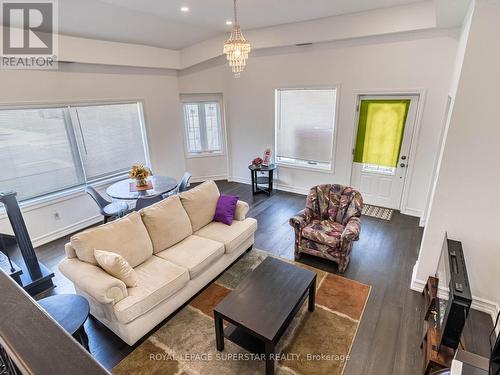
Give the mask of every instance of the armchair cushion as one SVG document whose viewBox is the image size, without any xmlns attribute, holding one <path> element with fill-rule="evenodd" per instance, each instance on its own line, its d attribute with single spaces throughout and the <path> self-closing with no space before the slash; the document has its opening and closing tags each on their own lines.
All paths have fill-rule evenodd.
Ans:
<svg viewBox="0 0 500 375">
<path fill-rule="evenodd" d="M 289 219 L 289 222 L 291 226 L 298 230 L 301 230 L 310 222 L 311 218 L 307 213 L 307 209 L 304 209 Z"/>
<path fill-rule="evenodd" d="M 335 249 L 340 247 L 341 236 L 344 230 L 344 225 L 332 221 L 326 220 L 312 220 L 311 223 L 306 225 L 302 230 L 302 237 L 314 241 L 318 243 L 323 244 Z"/>
<path fill-rule="evenodd" d="M 342 232 L 341 239 L 344 241 L 355 241 L 359 239 L 360 229 L 361 231 L 361 226 L 360 219 L 357 217 L 351 217 L 344 229 L 343 234 Z"/>
<path fill-rule="evenodd" d="M 61 273 L 74 283 L 79 289 L 88 294 L 101 303 L 106 304 L 110 303 L 113 304 L 117 303 L 128 296 L 127 288 L 124 282 L 110 275 L 98 266 L 87 263 L 75 258 L 70 259 L 64 259 L 59 265 L 59 269 Z"/>
</svg>

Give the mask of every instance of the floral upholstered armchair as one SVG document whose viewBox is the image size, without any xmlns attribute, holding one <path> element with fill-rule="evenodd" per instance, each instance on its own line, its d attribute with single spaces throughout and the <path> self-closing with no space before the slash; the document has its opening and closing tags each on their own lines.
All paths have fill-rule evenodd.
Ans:
<svg viewBox="0 0 500 375">
<path fill-rule="evenodd" d="M 306 208 L 290 219 L 290 225 L 295 229 L 295 259 L 299 259 L 302 252 L 334 261 L 339 265 L 339 272 L 344 272 L 348 265 L 353 242 L 359 239 L 360 229 L 360 219 L 363 202 L 361 194 L 353 188 L 335 184 L 324 184 L 311 188 L 306 200 Z"/>
</svg>

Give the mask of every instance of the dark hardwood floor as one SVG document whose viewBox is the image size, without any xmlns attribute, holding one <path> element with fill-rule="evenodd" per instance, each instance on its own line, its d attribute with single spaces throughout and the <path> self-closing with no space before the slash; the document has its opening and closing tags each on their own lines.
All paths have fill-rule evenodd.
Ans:
<svg viewBox="0 0 500 375">
<path fill-rule="evenodd" d="M 379 375 L 421 374 L 422 358 L 419 346 L 423 333 L 423 296 L 409 289 L 412 269 L 416 261 L 422 233 L 417 218 L 395 213 L 391 222 L 363 216 L 361 237 L 354 247 L 349 267 L 343 276 L 371 285 L 371 293 L 351 353 L 351 358 L 345 370 L 345 375 L 374 374 Z M 251 205 L 249 216 L 256 218 L 259 224 L 254 247 L 293 260 L 293 232 L 288 223 L 289 217 L 304 208 L 306 196 L 278 191 L 269 197 L 262 195 L 252 196 L 250 185 L 218 181 L 219 189 L 224 193 L 236 195 Z M 89 319 L 85 326 L 89 336 L 91 352 L 98 361 L 110 369 L 133 350 L 95 319 Z M 486 356 L 489 350 L 488 335 L 492 328 L 491 318 L 487 314 L 472 310 L 464 335 L 464 343 L 467 350 Z M 64 256 L 64 246 L 67 237 L 38 248 L 37 253 L 41 261 L 54 270 L 56 287 L 51 293 L 74 293 L 73 285 L 57 271 L 57 264 Z M 337 274 L 337 266 L 327 261 L 304 255 L 300 261 Z M 326 331 L 325 337 L 320 339 L 329 339 Z"/>
</svg>

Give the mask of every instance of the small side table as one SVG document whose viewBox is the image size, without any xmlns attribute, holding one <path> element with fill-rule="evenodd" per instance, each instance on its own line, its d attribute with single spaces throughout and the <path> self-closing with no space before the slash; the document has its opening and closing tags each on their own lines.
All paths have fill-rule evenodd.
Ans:
<svg viewBox="0 0 500 375">
<path fill-rule="evenodd" d="M 72 336 L 88 351 L 90 352 L 88 341 L 88 337 L 84 329 L 84 324 L 88 317 L 90 309 L 88 301 L 82 296 L 74 294 L 61 294 L 47 297 L 37 301 L 38 304 Z"/>
<path fill-rule="evenodd" d="M 252 193 L 254 194 L 264 193 L 270 196 L 273 190 L 273 176 L 274 172 L 277 168 L 276 164 L 271 164 L 267 166 L 260 166 L 250 165 L 248 167 L 251 172 L 252 189 Z M 258 172 L 267 172 L 267 176 L 258 176 Z"/>
</svg>

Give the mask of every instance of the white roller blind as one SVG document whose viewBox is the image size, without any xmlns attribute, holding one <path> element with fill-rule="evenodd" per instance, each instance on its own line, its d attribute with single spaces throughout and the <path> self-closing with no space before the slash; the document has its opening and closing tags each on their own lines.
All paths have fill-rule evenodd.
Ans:
<svg viewBox="0 0 500 375">
<path fill-rule="evenodd" d="M 45 109 L 17 109 L 0 111 L 0 192 L 15 191 L 19 200 L 28 199 L 72 187 L 82 183 L 83 177 L 75 165 L 75 155 L 72 150 L 70 138 L 67 129 L 68 124 L 66 120 L 64 108 L 49 108 Z"/>
<path fill-rule="evenodd" d="M 76 115 L 76 133 L 84 169 L 88 180 L 100 178 L 111 174 L 115 174 L 129 170 L 132 165 L 137 163 L 146 164 L 146 157 L 138 102 L 128 104 L 119 104 L 84 106 L 80 106 L 72 108 Z"/>
<path fill-rule="evenodd" d="M 277 121 L 277 158 L 283 158 L 300 160 L 308 162 L 332 163 L 333 136 L 334 131 L 336 96 L 336 89 L 282 89 L 277 91 Z"/>
<path fill-rule="evenodd" d="M 25 200 L 65 190 L 101 179 L 126 173 L 134 163 L 147 164 L 147 146 L 140 103 L 123 103 L 86 106 L 63 106 L 51 108 L 26 108 L 0 109 L 0 192 L 13 191 L 17 192 L 19 200 Z"/>
</svg>

